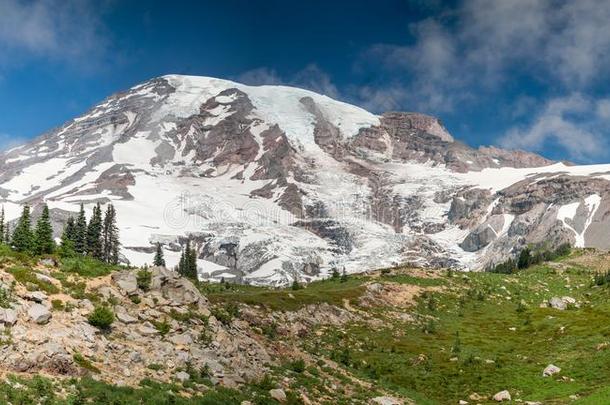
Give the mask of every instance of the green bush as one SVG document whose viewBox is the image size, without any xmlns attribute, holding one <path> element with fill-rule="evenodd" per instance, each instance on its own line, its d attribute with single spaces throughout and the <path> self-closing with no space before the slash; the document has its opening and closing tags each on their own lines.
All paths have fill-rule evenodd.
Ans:
<svg viewBox="0 0 610 405">
<path fill-rule="evenodd" d="M 63 301 L 61 300 L 55 299 L 51 301 L 52 309 L 56 311 L 64 311 L 65 309 L 65 305 Z"/>
<path fill-rule="evenodd" d="M 31 290 L 40 290 L 45 292 L 48 294 L 56 294 L 60 291 L 54 284 L 44 281 L 38 279 L 35 272 L 31 268 L 23 266 L 16 266 L 6 270 L 11 274 L 12 274 L 16 281 L 22 284 L 27 288 Z"/>
<path fill-rule="evenodd" d="M 88 256 L 77 256 L 75 257 L 62 259 L 60 268 L 62 272 L 78 274 L 83 277 L 92 278 L 108 275 L 118 267 L 103 262 Z"/>
<path fill-rule="evenodd" d="M 165 319 L 161 321 L 152 321 L 153 324 L 159 333 L 164 336 L 170 332 L 171 328 L 170 324 Z"/>
<path fill-rule="evenodd" d="M 1 287 L 0 288 L 0 308 L 9 308 L 11 304 L 12 300 L 11 291 Z"/>
<path fill-rule="evenodd" d="M 146 269 L 142 269 L 140 270 L 139 270 L 136 276 L 137 284 L 140 289 L 144 291 L 148 291 L 150 288 L 152 280 L 152 273 Z"/>
<path fill-rule="evenodd" d="M 295 279 L 292 284 L 291 287 L 291 289 L 295 291 L 303 288 L 301 284 Z"/>
<path fill-rule="evenodd" d="M 111 309 L 106 306 L 97 306 L 94 310 L 88 317 L 88 321 L 91 325 L 96 327 L 102 330 L 109 330 L 115 318 L 114 313 Z"/>
<path fill-rule="evenodd" d="M 95 373 L 100 373 L 100 370 L 96 367 L 87 359 L 81 354 L 76 352 L 73 356 L 73 358 L 74 362 L 81 367 Z"/>
<path fill-rule="evenodd" d="M 268 337 L 270 339 L 274 339 L 276 338 L 278 334 L 277 329 L 277 324 L 274 322 L 273 322 L 262 325 L 261 329 L 264 335 Z"/>
<path fill-rule="evenodd" d="M 296 359 L 298 360 L 292 361 L 289 365 L 289 369 L 297 373 L 300 373 L 304 372 L 306 367 L 305 363 L 303 359 Z"/>
<path fill-rule="evenodd" d="M 158 371 L 164 369 L 165 367 L 161 364 L 155 363 L 151 363 L 147 365 L 147 368 L 154 371 Z"/>
</svg>

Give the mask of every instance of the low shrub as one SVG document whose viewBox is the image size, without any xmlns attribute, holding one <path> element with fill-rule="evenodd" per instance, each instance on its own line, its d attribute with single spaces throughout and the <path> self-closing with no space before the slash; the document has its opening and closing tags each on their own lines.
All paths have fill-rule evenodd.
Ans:
<svg viewBox="0 0 610 405">
<path fill-rule="evenodd" d="M 142 269 L 137 272 L 136 278 L 138 287 L 139 288 L 144 291 L 148 291 L 150 288 L 152 281 L 152 273 L 146 269 Z"/>
<path fill-rule="evenodd" d="M 115 318 L 114 313 L 109 307 L 105 306 L 97 306 L 91 314 L 89 314 L 88 319 L 89 324 L 96 327 L 101 330 L 109 330 Z"/>
</svg>

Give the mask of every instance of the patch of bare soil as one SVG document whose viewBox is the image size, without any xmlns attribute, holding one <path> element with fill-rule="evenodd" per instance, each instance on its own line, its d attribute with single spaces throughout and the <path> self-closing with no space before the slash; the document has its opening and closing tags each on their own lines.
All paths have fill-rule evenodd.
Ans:
<svg viewBox="0 0 610 405">
<path fill-rule="evenodd" d="M 360 305 L 365 306 L 390 306 L 400 308 L 408 308 L 415 305 L 417 297 L 427 291 L 440 291 L 444 288 L 439 286 L 431 287 L 424 287 L 415 285 L 386 282 L 388 283 L 369 283 L 365 294 L 360 299 Z"/>
</svg>

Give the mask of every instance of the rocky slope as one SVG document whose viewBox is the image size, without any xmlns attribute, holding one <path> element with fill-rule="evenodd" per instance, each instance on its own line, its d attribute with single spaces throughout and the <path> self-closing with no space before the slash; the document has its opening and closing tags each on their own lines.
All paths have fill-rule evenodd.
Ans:
<svg viewBox="0 0 610 405">
<path fill-rule="evenodd" d="M 306 90 L 277 86 L 252 87 L 220 79 L 171 75 L 154 79 L 106 99 L 90 111 L 26 145 L 7 151 L 0 160 L 0 196 L 10 219 L 17 217 L 21 204 L 47 202 L 59 221 L 74 212 L 82 201 L 89 209 L 94 202 L 113 202 L 118 212 L 124 258 L 133 264 L 151 263 L 155 242 L 162 242 L 169 265 L 177 263 L 181 244 L 190 236 L 197 248 L 201 278 L 237 280 L 257 284 L 288 284 L 295 278 L 308 280 L 325 277 L 333 266 L 355 272 L 406 262 L 419 265 L 479 269 L 512 255 L 528 243 L 570 244 L 608 248 L 608 193 L 610 165 L 572 166 L 553 162 L 530 153 L 489 148 L 473 149 L 453 139 L 438 119 L 420 114 L 392 112 L 377 116 L 355 107 Z"/>
<path fill-rule="evenodd" d="M 137 280 L 138 269 L 114 269 L 106 275 L 80 274 L 67 270 L 65 262 L 60 264 L 45 258 L 35 265 L 17 255 L 3 255 L 0 269 L 0 402 L 6 399 L 5 384 L 13 385 L 15 375 L 25 378 L 24 383 L 34 376 L 46 376 L 58 384 L 53 395 L 66 396 L 75 395 L 74 378 L 93 378 L 108 384 L 103 390 L 111 390 L 115 387 L 138 387 L 147 380 L 164 383 L 181 398 L 195 396 L 194 403 L 234 403 L 236 398 L 285 402 L 287 392 L 293 403 L 328 403 L 330 392 L 340 390 L 347 401 L 353 392 L 355 403 L 368 403 L 376 395 L 383 397 L 384 390 L 370 388 L 370 384 L 354 377 L 331 361 L 329 370 L 321 371 L 322 360 L 308 353 L 295 343 L 320 328 L 335 327 L 365 319 L 362 314 L 315 299 L 309 305 L 301 302 L 290 311 L 269 310 L 263 305 L 246 305 L 235 302 L 210 302 L 193 283 L 162 267 L 150 268 L 150 284 L 146 287 Z M 315 383 L 331 387 L 329 392 L 295 390 L 290 384 L 290 369 L 316 368 L 324 380 Z M 99 307 L 109 308 L 115 315 L 112 325 L 105 330 L 91 325 L 90 316 Z M 223 391 L 230 388 L 229 402 L 197 402 L 196 395 Z M 66 381 L 70 381 L 62 395 L 59 387 Z M 155 398 L 147 397 L 143 403 L 151 403 Z M 21 399 L 23 404 L 34 399 L 29 397 Z M 45 403 L 55 404 L 48 396 Z M 350 383 L 340 381 L 350 377 Z M 222 293 L 225 287 L 214 291 Z"/>
<path fill-rule="evenodd" d="M 174 403 L 180 405 L 209 404 L 302 404 L 349 405 L 466 404 L 492 404 L 505 400 L 527 404 L 606 404 L 610 396 L 606 374 L 601 372 L 610 360 L 606 318 L 610 317 L 609 292 L 609 254 L 579 249 L 556 259 L 508 275 L 483 272 L 465 274 L 446 270 L 399 267 L 311 283 L 298 289 L 280 289 L 232 284 L 192 283 L 163 268 L 151 268 L 150 287 L 137 280 L 138 269 L 88 267 L 83 257 L 78 267 L 68 258 L 57 264 L 47 258 L 36 263 L 32 258 L 11 252 L 3 246 L 0 257 L 0 403 L 64 405 L 83 403 Z M 117 315 L 109 330 L 93 327 L 88 320 L 95 307 L 110 307 Z"/>
</svg>

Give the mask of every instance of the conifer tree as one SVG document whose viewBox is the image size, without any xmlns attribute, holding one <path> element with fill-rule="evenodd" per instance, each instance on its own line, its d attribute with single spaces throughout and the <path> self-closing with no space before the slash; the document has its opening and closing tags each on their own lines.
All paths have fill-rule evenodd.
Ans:
<svg viewBox="0 0 610 405">
<path fill-rule="evenodd" d="M 4 226 L 5 228 L 5 217 L 4 206 L 2 206 L 0 213 L 0 238 L 3 239 L 4 237 L 5 231 Z"/>
<path fill-rule="evenodd" d="M 156 248 L 156 252 L 154 257 L 153 264 L 156 266 L 161 266 L 165 267 L 166 265 L 164 258 L 163 250 L 161 244 L 157 241 Z"/>
<path fill-rule="evenodd" d="M 343 267 L 343 270 L 340 278 L 340 282 L 347 282 L 348 280 L 348 276 L 346 272 L 345 267 Z"/>
<path fill-rule="evenodd" d="M 87 246 L 87 223 L 83 204 L 81 203 L 80 207 L 80 211 L 75 224 L 74 235 L 74 247 L 76 252 L 80 254 L 85 254 Z"/>
<path fill-rule="evenodd" d="M 103 259 L 102 232 L 102 214 L 100 205 L 99 203 L 93 208 L 93 212 L 89 224 L 87 228 L 87 246 L 86 250 L 88 255 L 101 260 Z"/>
<path fill-rule="evenodd" d="M 22 214 L 14 231 L 12 237 L 12 244 L 14 248 L 18 251 L 22 252 L 31 250 L 33 238 L 31 229 L 30 208 L 27 204 L 23 208 Z"/>
<path fill-rule="evenodd" d="M 101 239 L 102 243 L 101 257 L 103 261 L 112 264 L 117 264 L 119 260 L 119 252 L 120 244 L 118 230 L 116 223 L 116 212 L 112 204 L 108 204 L 105 216 L 103 222 Z"/>
<path fill-rule="evenodd" d="M 55 242 L 53 238 L 53 232 L 50 220 L 48 205 L 44 204 L 41 216 L 38 220 L 35 231 L 34 236 L 33 250 L 35 254 L 48 254 L 53 253 L 55 246 Z"/>
<path fill-rule="evenodd" d="M 186 244 L 185 248 L 182 253 L 178 267 L 178 273 L 185 277 L 193 279 L 197 279 L 197 270 L 196 251 L 191 248 L 190 238 Z"/>
<path fill-rule="evenodd" d="M 188 253 L 189 260 L 188 261 L 187 273 L 187 277 L 192 278 L 190 279 L 196 280 L 198 279 L 197 264 L 197 254 L 195 249 L 191 248 L 189 252 Z"/>
<path fill-rule="evenodd" d="M 185 252 L 186 251 L 182 250 L 179 262 L 176 268 L 175 269 L 180 275 L 184 276 L 185 270 Z"/>
<path fill-rule="evenodd" d="M 185 247 L 182 251 L 180 259 L 178 266 L 178 273 L 186 278 L 187 274 L 189 265 L 188 263 L 189 259 L 189 255 L 188 253 L 190 250 L 190 239 L 188 239 Z"/>
<path fill-rule="evenodd" d="M 67 220 L 63 232 L 62 236 L 62 240 L 65 239 L 71 241 L 73 245 L 76 239 L 75 228 L 75 223 L 74 219 L 71 215 Z"/>
<path fill-rule="evenodd" d="M 3 239 L 5 244 L 10 245 L 11 241 L 10 225 L 8 221 L 5 223 L 4 230 L 4 234 Z"/>
<path fill-rule="evenodd" d="M 74 249 L 74 219 L 71 217 L 69 217 L 63 232 L 61 235 L 61 241 L 59 245 L 59 255 L 62 257 L 72 257 L 76 253 Z"/>
</svg>

